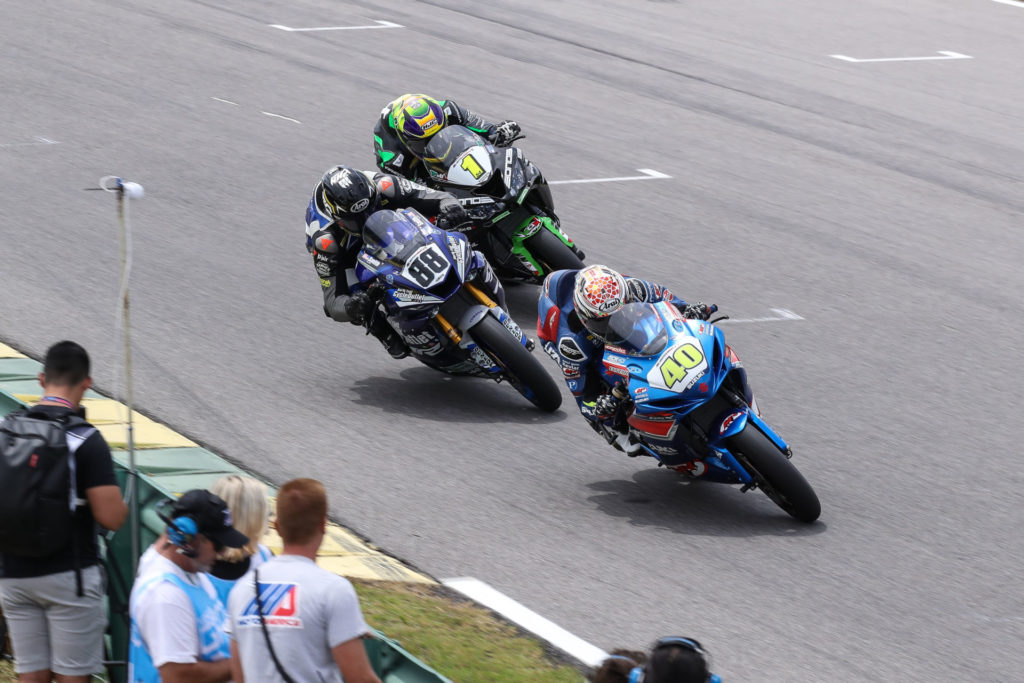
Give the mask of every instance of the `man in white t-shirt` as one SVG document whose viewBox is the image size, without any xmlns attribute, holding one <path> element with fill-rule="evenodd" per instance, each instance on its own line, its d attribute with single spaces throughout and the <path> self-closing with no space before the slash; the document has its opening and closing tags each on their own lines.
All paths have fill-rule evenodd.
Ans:
<svg viewBox="0 0 1024 683">
<path fill-rule="evenodd" d="M 187 492 L 173 504 L 165 533 L 142 556 L 130 599 L 131 637 L 129 656 L 129 682 L 134 683 L 222 683 L 231 679 L 230 648 L 225 630 L 227 614 L 206 574 L 223 547 L 242 547 L 248 538 L 233 528 L 230 514 L 224 501 L 208 491 L 196 489 Z"/>
<path fill-rule="evenodd" d="M 327 516 L 327 497 L 323 485 L 314 479 L 295 479 L 284 484 L 277 493 L 276 525 L 283 542 L 283 553 L 262 564 L 237 582 L 228 599 L 228 630 L 231 641 L 231 672 L 234 683 L 293 682 L 321 681 L 331 683 L 381 683 L 371 666 L 361 639 L 370 631 L 362 614 L 356 593 L 349 580 L 318 567 L 314 561 L 326 532 Z"/>
</svg>

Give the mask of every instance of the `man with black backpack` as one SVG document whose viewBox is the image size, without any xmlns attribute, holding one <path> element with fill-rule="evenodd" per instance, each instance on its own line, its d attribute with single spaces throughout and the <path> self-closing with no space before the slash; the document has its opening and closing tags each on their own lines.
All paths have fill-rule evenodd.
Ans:
<svg viewBox="0 0 1024 683">
<path fill-rule="evenodd" d="M 62 341 L 48 349 L 39 379 L 44 393 L 38 405 L 12 413 L 0 421 L 0 602 L 9 628 L 20 683 L 48 683 L 54 675 L 63 683 L 87 683 L 91 674 L 103 671 L 103 637 L 106 618 L 103 603 L 105 587 L 101 568 L 96 524 L 116 531 L 125 521 L 127 510 L 115 478 L 110 450 L 102 435 L 84 419 L 84 410 L 78 406 L 91 384 L 89 356 L 83 347 L 71 341 Z"/>
</svg>

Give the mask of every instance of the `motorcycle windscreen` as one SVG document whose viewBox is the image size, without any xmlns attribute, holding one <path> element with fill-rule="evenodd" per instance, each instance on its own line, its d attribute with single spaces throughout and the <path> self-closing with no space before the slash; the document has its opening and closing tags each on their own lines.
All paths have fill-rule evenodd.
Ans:
<svg viewBox="0 0 1024 683">
<path fill-rule="evenodd" d="M 434 135 L 426 146 L 423 161 L 433 177 L 443 182 L 466 187 L 479 187 L 486 183 L 494 172 L 487 143 L 474 132 L 462 126 L 448 126 Z"/>
<path fill-rule="evenodd" d="M 428 244 L 419 225 L 404 214 L 388 210 L 382 210 L 373 214 L 366 222 L 363 228 L 364 248 L 375 258 L 397 267 L 402 267 L 412 255 Z"/>
<path fill-rule="evenodd" d="M 653 305 L 648 303 L 632 303 L 624 306 L 606 319 L 606 329 L 602 335 L 608 344 L 619 347 L 628 355 L 639 356 L 652 356 L 661 353 L 667 344 L 669 336 L 661 315 Z"/>
</svg>

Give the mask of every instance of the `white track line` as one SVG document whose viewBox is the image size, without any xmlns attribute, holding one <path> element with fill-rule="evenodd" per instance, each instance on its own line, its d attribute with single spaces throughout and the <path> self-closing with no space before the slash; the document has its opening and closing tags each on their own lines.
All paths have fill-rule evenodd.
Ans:
<svg viewBox="0 0 1024 683">
<path fill-rule="evenodd" d="M 1024 8 L 1024 2 L 1017 0 L 992 0 L 995 2 L 1008 5 L 1015 6 L 1019 8 Z"/>
<path fill-rule="evenodd" d="M 375 20 L 375 25 L 353 26 L 310 27 L 308 28 L 295 28 L 277 24 L 267 25 L 274 28 L 290 32 L 328 31 L 339 30 L 381 29 L 384 28 L 403 28 L 404 26 L 388 21 Z"/>
<path fill-rule="evenodd" d="M 944 56 L 909 57 L 887 58 L 874 58 L 864 59 L 854 58 L 843 55 L 834 54 L 828 56 L 841 60 L 854 63 L 871 62 L 887 62 L 910 61 L 944 60 L 957 59 L 974 59 L 970 56 L 950 51 L 939 51 L 938 54 Z"/>
<path fill-rule="evenodd" d="M 616 177 L 604 178 L 561 180 L 548 181 L 548 185 L 561 184 L 573 184 L 596 183 L 645 180 L 658 179 L 666 179 L 671 178 L 671 176 L 652 169 L 636 169 L 645 175 L 638 176 Z"/>
<path fill-rule="evenodd" d="M 778 315 L 774 317 L 765 317 L 742 319 L 737 319 L 731 318 L 721 321 L 721 323 L 755 323 L 776 321 L 799 320 L 804 320 L 803 317 L 787 309 L 783 309 L 773 308 L 772 311 Z"/>
<path fill-rule="evenodd" d="M 480 604 L 500 614 L 525 629 L 535 634 L 588 666 L 598 666 L 609 654 L 583 640 L 496 590 L 487 584 L 472 577 L 443 579 L 441 583 L 463 594 Z"/>
<path fill-rule="evenodd" d="M 59 142 L 40 136 L 34 136 L 32 142 L 0 143 L 0 148 L 5 148 L 21 146 L 27 146 L 50 145 L 59 144 Z"/>
<path fill-rule="evenodd" d="M 296 123 L 301 125 L 301 121 L 293 118 L 282 115 L 264 111 L 261 112 L 261 113 L 268 116 L 282 119 Z"/>
<path fill-rule="evenodd" d="M 216 97 L 211 97 L 211 99 L 217 101 L 235 106 L 239 106 L 238 103 L 224 99 Z"/>
</svg>

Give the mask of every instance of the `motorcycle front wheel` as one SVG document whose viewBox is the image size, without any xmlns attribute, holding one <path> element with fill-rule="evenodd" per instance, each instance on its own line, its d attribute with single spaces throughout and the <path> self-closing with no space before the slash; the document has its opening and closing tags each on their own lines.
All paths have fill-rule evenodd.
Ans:
<svg viewBox="0 0 1024 683">
<path fill-rule="evenodd" d="M 508 381 L 521 394 L 541 410 L 552 412 L 560 407 L 562 397 L 558 386 L 537 359 L 493 316 L 488 314 L 469 330 L 472 337 L 505 371 Z"/>
<path fill-rule="evenodd" d="M 802 522 L 809 523 L 814 521 L 820 516 L 821 508 L 819 500 L 813 489 L 800 472 L 780 450 L 757 428 L 749 423 L 743 430 L 728 440 L 730 449 L 757 480 L 758 486 L 767 496 L 789 515 Z"/>
<path fill-rule="evenodd" d="M 568 269 L 575 270 L 583 269 L 585 265 L 572 249 L 564 243 L 561 239 L 546 228 L 542 228 L 534 235 L 523 242 L 524 246 L 530 253 L 545 269 L 545 275 L 555 271 Z"/>
</svg>

